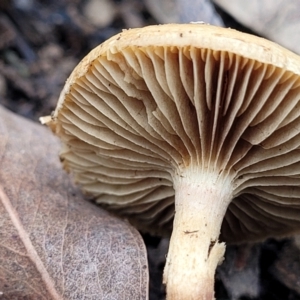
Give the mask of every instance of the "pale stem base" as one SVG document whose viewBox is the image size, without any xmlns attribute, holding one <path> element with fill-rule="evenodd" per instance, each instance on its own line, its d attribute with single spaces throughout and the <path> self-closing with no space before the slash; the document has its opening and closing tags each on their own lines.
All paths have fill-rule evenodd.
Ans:
<svg viewBox="0 0 300 300">
<path fill-rule="evenodd" d="M 174 182 L 175 194 L 175 213 L 173 229 L 164 274 L 164 283 L 166 284 L 168 300 L 210 300 L 214 299 L 214 276 L 217 265 L 222 262 L 225 250 L 225 244 L 218 241 L 221 225 L 232 195 L 230 178 L 219 178 L 217 174 L 211 173 L 205 174 L 194 170 L 191 172 L 186 172 L 176 177 Z"/>
</svg>

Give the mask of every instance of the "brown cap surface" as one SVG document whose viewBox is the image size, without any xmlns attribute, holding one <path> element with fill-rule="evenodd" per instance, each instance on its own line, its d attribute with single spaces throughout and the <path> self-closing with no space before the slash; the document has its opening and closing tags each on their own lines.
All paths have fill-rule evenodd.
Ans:
<svg viewBox="0 0 300 300">
<path fill-rule="evenodd" d="M 71 172 L 84 191 L 93 197 L 95 201 L 128 218 L 141 229 L 153 232 L 167 232 L 171 230 L 174 212 L 173 177 L 187 166 L 193 165 L 222 174 L 232 180 L 233 200 L 228 208 L 222 228 L 222 240 L 234 242 L 264 238 L 271 235 L 284 235 L 300 229 L 300 57 L 269 41 L 233 30 L 198 24 L 174 25 L 170 24 L 123 31 L 96 48 L 82 60 L 70 76 L 61 94 L 58 104 L 51 121 L 46 122 L 62 140 L 64 145 L 61 157 L 65 168 Z"/>
</svg>

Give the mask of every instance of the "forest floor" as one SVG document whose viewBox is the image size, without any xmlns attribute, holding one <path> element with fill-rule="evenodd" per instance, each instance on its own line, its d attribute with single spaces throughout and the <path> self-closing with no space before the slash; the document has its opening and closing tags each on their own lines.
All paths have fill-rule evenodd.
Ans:
<svg viewBox="0 0 300 300">
<path fill-rule="evenodd" d="M 115 0 L 99 1 L 95 4 L 93 0 L 31 0 L 15 1 L 5 0 L 0 2 L 0 104 L 18 114 L 37 122 L 40 116 L 47 115 L 54 109 L 61 90 L 67 77 L 78 62 L 93 48 L 114 34 L 120 32 L 123 28 L 138 27 L 159 23 L 155 15 L 151 14 L 145 2 L 141 0 Z M 216 276 L 216 299 L 247 299 L 300 300 L 300 262 L 299 237 L 281 240 L 270 239 L 263 243 L 227 247 L 225 263 L 218 268 Z M 162 275 L 168 243 L 167 239 L 143 235 L 148 251 L 150 270 L 150 300 L 164 300 L 164 288 L 162 284 Z M 248 31 L 222 11 L 218 10 L 226 26 Z M 98 13 L 95 17 L 88 5 L 98 5 Z"/>
</svg>

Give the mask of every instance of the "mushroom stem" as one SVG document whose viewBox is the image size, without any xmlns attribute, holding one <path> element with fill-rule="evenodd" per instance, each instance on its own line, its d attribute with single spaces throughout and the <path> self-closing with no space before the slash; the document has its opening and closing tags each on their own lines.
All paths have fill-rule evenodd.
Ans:
<svg viewBox="0 0 300 300">
<path fill-rule="evenodd" d="M 189 170 L 174 177 L 175 201 L 175 213 L 173 229 L 164 274 L 164 282 L 166 285 L 168 300 L 210 300 L 214 299 L 214 276 L 217 265 L 222 262 L 225 249 L 225 243 L 219 243 L 218 239 L 223 219 L 232 195 L 231 179 L 218 176 L 218 171 L 215 173 L 203 173 L 203 171 Z"/>
</svg>

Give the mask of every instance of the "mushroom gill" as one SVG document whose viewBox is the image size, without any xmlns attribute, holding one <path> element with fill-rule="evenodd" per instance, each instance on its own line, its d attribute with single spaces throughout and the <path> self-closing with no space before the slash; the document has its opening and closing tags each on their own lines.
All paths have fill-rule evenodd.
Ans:
<svg viewBox="0 0 300 300">
<path fill-rule="evenodd" d="M 221 230 L 221 241 L 236 242 L 261 239 L 271 235 L 284 235 L 300 229 L 300 113 L 300 57 L 268 41 L 232 30 L 205 25 L 193 24 L 176 25 L 171 24 L 124 31 L 93 50 L 79 65 L 69 77 L 51 121 L 46 122 L 62 140 L 64 145 L 61 155 L 64 167 L 73 174 L 75 180 L 87 194 L 91 195 L 96 202 L 126 217 L 140 229 L 156 233 L 169 233 L 173 230 L 164 276 L 169 299 L 213 299 L 213 276 L 217 265 L 221 262 L 225 248 L 224 243 L 218 241 Z"/>
</svg>

